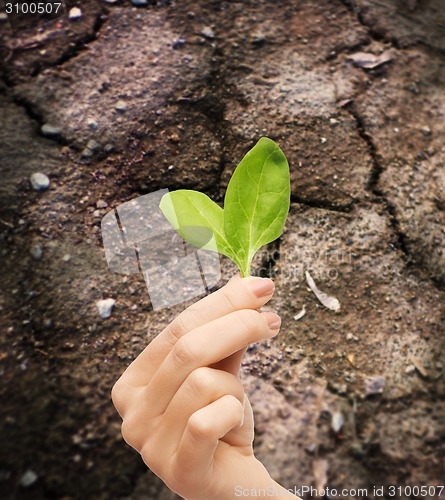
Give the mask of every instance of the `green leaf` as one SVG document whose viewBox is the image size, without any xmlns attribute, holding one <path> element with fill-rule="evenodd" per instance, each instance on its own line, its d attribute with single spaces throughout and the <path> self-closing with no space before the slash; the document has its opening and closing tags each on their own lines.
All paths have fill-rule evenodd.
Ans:
<svg viewBox="0 0 445 500">
<path fill-rule="evenodd" d="M 264 245 L 277 239 L 282 233 L 289 209 L 290 201 L 290 176 L 288 163 L 284 155 L 275 142 L 267 138 L 261 138 L 251 151 L 247 153 L 233 173 L 226 192 L 224 204 L 224 230 L 226 237 L 236 252 L 237 261 L 241 263 L 240 269 L 243 276 L 250 276 L 250 266 L 255 253 Z"/>
<path fill-rule="evenodd" d="M 221 253 L 234 260 L 235 256 L 234 252 L 230 244 L 225 237 L 223 223 L 223 209 L 214 202 L 206 195 L 197 191 L 189 190 L 179 190 L 165 194 L 162 198 L 159 206 L 164 215 L 170 223 L 186 241 L 197 247 Z"/>
<path fill-rule="evenodd" d="M 199 248 L 216 251 L 229 257 L 239 266 L 242 276 L 249 276 L 251 263 L 256 252 L 264 245 L 278 238 L 282 234 L 290 203 L 290 178 L 288 162 L 280 149 L 271 139 L 261 138 L 251 151 L 247 153 L 233 173 L 225 195 L 224 210 L 203 193 L 190 190 L 180 190 L 165 194 L 160 202 L 160 208 L 170 223 L 186 241 Z"/>
</svg>

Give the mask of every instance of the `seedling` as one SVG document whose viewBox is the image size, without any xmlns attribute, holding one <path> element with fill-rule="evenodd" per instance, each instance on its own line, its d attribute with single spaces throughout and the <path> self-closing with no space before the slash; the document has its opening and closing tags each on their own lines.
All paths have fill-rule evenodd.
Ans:
<svg viewBox="0 0 445 500">
<path fill-rule="evenodd" d="M 242 277 L 250 276 L 251 264 L 255 253 L 264 245 L 277 239 L 282 233 L 290 205 L 290 176 L 288 163 L 285 156 L 275 142 L 270 139 L 263 137 L 244 157 L 235 170 L 228 185 L 225 196 L 223 209 L 203 193 L 192 190 L 179 190 L 168 193 L 161 198 L 160 208 L 169 222 L 185 240 L 196 247 L 218 252 L 232 259 L 239 268 Z"/>
</svg>

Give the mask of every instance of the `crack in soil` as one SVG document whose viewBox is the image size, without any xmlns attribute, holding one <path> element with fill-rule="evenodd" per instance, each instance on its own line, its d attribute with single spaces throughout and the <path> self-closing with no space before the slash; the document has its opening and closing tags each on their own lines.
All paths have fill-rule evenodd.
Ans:
<svg viewBox="0 0 445 500">
<path fill-rule="evenodd" d="M 376 41 L 383 42 L 391 44 L 394 49 L 401 49 L 398 39 L 394 37 L 389 38 L 384 36 L 383 34 L 374 28 L 371 24 L 366 22 L 360 8 L 356 5 L 355 0 L 340 0 L 346 8 L 355 15 L 359 23 L 368 30 L 368 34 Z M 432 53 L 441 57 L 445 57 L 445 49 L 434 46 L 422 40 L 416 40 L 411 43 L 404 43 L 402 48 L 406 49 L 416 47 L 420 47 L 427 50 Z M 406 17 L 401 11 L 400 16 Z"/>
<path fill-rule="evenodd" d="M 99 33 L 106 21 L 108 12 L 102 9 L 98 14 L 93 25 L 93 32 L 78 40 L 53 63 L 46 66 L 39 66 L 31 73 L 31 77 L 36 77 L 45 69 L 53 67 L 62 66 L 76 57 L 88 49 L 90 44 L 98 39 Z"/>
<path fill-rule="evenodd" d="M 391 44 L 394 48 L 399 49 L 399 44 L 397 38 L 388 38 L 378 31 L 371 25 L 365 22 L 363 15 L 359 7 L 356 5 L 355 0 L 340 0 L 346 8 L 356 16 L 357 20 L 363 27 L 367 29 L 368 33 L 372 39 L 379 42 L 383 42 Z"/>
<path fill-rule="evenodd" d="M 53 62 L 45 64 L 39 64 L 33 71 L 29 73 L 30 79 L 37 77 L 41 72 L 48 68 L 61 67 L 66 63 L 73 59 L 88 49 L 90 44 L 98 39 L 99 33 L 101 30 L 107 19 L 108 10 L 101 8 L 95 20 L 92 28 L 93 32 L 84 36 L 75 42 Z M 12 88 L 16 85 L 8 76 L 7 72 L 2 71 L 1 80 L 5 83 L 7 87 Z M 12 53 L 3 61 L 4 63 L 8 61 L 12 54 Z"/>
<path fill-rule="evenodd" d="M 360 136 L 366 144 L 373 163 L 373 167 L 367 184 L 366 189 L 383 202 L 385 209 L 389 216 L 389 220 L 394 233 L 396 235 L 399 248 L 408 259 L 408 263 L 413 261 L 407 245 L 407 237 L 400 228 L 400 223 L 397 217 L 397 211 L 395 205 L 389 201 L 382 191 L 378 186 L 379 181 L 384 168 L 380 162 L 378 152 L 371 135 L 367 131 L 364 121 L 355 107 L 352 101 L 345 106 L 345 108 L 355 120 L 357 126 L 357 130 Z"/>
<path fill-rule="evenodd" d="M 36 108 L 32 102 L 23 97 L 17 96 L 12 96 L 13 103 L 24 110 L 26 114 L 30 119 L 38 124 L 39 128 L 43 125 L 46 121 L 43 116 Z M 51 140 L 61 145 L 67 145 L 71 142 L 61 135 L 48 137 L 41 135 L 46 139 Z"/>
<path fill-rule="evenodd" d="M 397 239 L 398 248 L 402 251 L 406 259 L 406 264 L 414 266 L 421 270 L 430 280 L 437 289 L 442 291 L 445 290 L 445 284 L 440 279 L 431 276 L 425 269 L 422 263 L 412 254 L 408 244 L 409 240 L 408 236 L 402 231 L 400 222 L 397 215 L 397 209 L 394 203 L 392 203 L 378 185 L 381 175 L 385 169 L 380 162 L 378 153 L 372 137 L 367 131 L 364 121 L 355 107 L 353 101 L 344 106 L 344 107 L 354 119 L 357 125 L 357 129 L 360 136 L 367 145 L 369 153 L 373 162 L 373 166 L 368 183 L 367 182 L 366 190 L 372 193 L 383 207 L 388 216 L 390 226 Z"/>
<path fill-rule="evenodd" d="M 302 198 L 294 194 L 291 194 L 291 203 L 297 203 L 303 206 L 313 208 L 322 209 L 339 213 L 351 213 L 355 204 L 357 200 L 353 200 L 349 203 L 344 205 L 338 205 L 333 202 L 329 202 L 328 200 L 310 199 Z"/>
</svg>

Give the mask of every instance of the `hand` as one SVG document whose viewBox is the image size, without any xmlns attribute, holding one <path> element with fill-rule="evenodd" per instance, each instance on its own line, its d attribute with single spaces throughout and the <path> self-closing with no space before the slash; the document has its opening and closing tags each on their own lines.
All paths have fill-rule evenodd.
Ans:
<svg viewBox="0 0 445 500">
<path fill-rule="evenodd" d="M 254 424 L 252 410 L 238 376 L 241 360 L 249 344 L 275 336 L 279 332 L 280 318 L 273 312 L 261 313 L 256 311 L 271 298 L 274 290 L 273 282 L 265 278 L 240 278 L 237 274 L 227 285 L 188 308 L 160 333 L 127 369 L 113 387 L 112 400 L 123 420 L 122 433 L 125 441 L 139 452 L 147 466 L 174 491 L 186 499 L 195 500 L 224 500 L 235 497 L 235 487 L 247 490 L 271 487 L 280 488 L 270 477 L 263 465 L 253 455 Z"/>
</svg>

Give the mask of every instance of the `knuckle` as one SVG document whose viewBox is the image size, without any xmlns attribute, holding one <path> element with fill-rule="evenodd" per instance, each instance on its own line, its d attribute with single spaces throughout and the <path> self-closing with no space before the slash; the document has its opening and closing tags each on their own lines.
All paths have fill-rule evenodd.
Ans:
<svg viewBox="0 0 445 500">
<path fill-rule="evenodd" d="M 139 422 L 136 421 L 135 418 L 130 416 L 123 419 L 121 427 L 121 433 L 125 442 L 137 450 L 141 448 L 141 441 L 138 430 L 139 428 Z"/>
<path fill-rule="evenodd" d="M 173 361 L 175 365 L 181 367 L 190 365 L 199 357 L 198 348 L 195 344 L 183 337 L 176 344 L 172 351 Z"/>
<path fill-rule="evenodd" d="M 233 395 L 230 394 L 226 396 L 226 403 L 233 412 L 235 414 L 241 416 L 243 412 L 243 405 L 239 399 Z"/>
<path fill-rule="evenodd" d="M 193 308 L 188 308 L 176 317 L 172 322 L 169 327 L 171 333 L 176 339 L 180 339 L 184 334 L 194 329 L 200 324 L 199 319 L 199 314 L 197 310 Z"/>
<path fill-rule="evenodd" d="M 135 415 L 131 415 L 124 418 L 122 422 L 121 431 L 122 436 L 125 442 L 137 451 L 141 450 L 144 443 L 145 438 L 143 432 L 144 427 L 141 424 L 140 420 Z"/>
<path fill-rule="evenodd" d="M 117 381 L 113 386 L 111 390 L 111 399 L 115 407 L 118 409 L 120 405 L 120 388 L 119 381 Z"/>
<path fill-rule="evenodd" d="M 218 383 L 216 374 L 214 369 L 207 367 L 199 367 L 191 372 L 187 378 L 187 382 L 192 391 L 198 394 L 203 394 L 213 393 L 218 387 Z"/>
<path fill-rule="evenodd" d="M 235 302 L 232 292 L 233 289 L 225 287 L 221 289 L 221 294 L 229 309 L 235 310 L 234 311 L 239 309 L 239 307 Z"/>
<path fill-rule="evenodd" d="M 213 427 L 211 422 L 201 414 L 197 412 L 193 414 L 189 417 L 188 423 L 188 427 L 190 435 L 196 440 L 207 439 L 213 435 Z"/>
<path fill-rule="evenodd" d="M 159 448 L 156 443 L 152 442 L 152 440 L 146 440 L 141 448 L 140 454 L 145 464 L 157 475 L 166 479 L 168 476 L 168 464 L 161 457 L 159 453 Z"/>
<path fill-rule="evenodd" d="M 122 412 L 124 405 L 124 394 L 125 390 L 121 379 L 119 379 L 113 386 L 111 392 L 111 398 L 114 405 L 117 411 L 120 413 Z"/>
<path fill-rule="evenodd" d="M 264 327 L 264 321 L 261 316 L 256 310 L 245 309 L 238 312 L 237 315 L 239 320 L 246 331 L 246 332 L 250 334 L 260 332 Z"/>
</svg>

